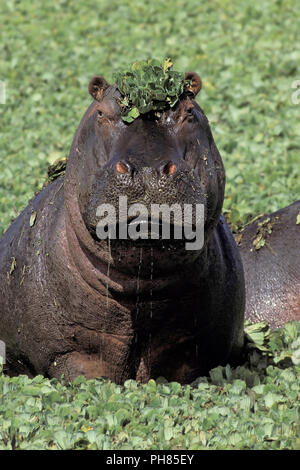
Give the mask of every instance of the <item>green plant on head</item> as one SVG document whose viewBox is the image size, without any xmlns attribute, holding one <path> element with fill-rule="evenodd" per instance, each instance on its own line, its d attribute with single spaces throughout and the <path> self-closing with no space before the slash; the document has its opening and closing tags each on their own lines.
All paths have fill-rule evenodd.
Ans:
<svg viewBox="0 0 300 470">
<path fill-rule="evenodd" d="M 174 106 L 178 102 L 179 98 L 190 84 L 190 80 L 185 80 L 182 73 L 172 70 L 173 62 L 169 57 L 162 63 L 155 59 L 151 59 L 134 62 L 127 70 L 114 73 L 114 77 L 117 86 L 122 96 L 121 105 L 123 109 L 122 118 L 125 122 L 130 123 L 140 115 L 153 111 L 157 114 L 164 110 Z"/>
</svg>

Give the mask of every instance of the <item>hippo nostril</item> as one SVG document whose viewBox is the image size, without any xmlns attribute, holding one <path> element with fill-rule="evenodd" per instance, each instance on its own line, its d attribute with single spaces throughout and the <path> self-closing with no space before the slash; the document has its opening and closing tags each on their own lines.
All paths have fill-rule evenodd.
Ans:
<svg viewBox="0 0 300 470">
<path fill-rule="evenodd" d="M 123 174 L 128 173 L 129 171 L 129 166 L 125 163 L 120 161 L 115 165 L 115 169 L 118 173 Z"/>
<path fill-rule="evenodd" d="M 166 175 L 170 175 L 174 174 L 177 170 L 177 165 L 170 161 L 164 166 L 162 172 Z"/>
</svg>

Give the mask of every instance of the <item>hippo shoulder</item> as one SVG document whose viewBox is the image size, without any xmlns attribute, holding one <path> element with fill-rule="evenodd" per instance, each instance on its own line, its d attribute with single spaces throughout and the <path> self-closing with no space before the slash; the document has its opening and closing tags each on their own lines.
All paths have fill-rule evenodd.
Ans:
<svg viewBox="0 0 300 470">
<path fill-rule="evenodd" d="M 19 250 L 23 237 L 26 241 L 28 231 L 35 225 L 37 220 L 41 218 L 42 214 L 45 219 L 50 219 L 57 216 L 54 213 L 58 211 L 60 205 L 54 204 L 52 203 L 63 195 L 63 188 L 64 176 L 62 176 L 49 184 L 31 199 L 26 207 L 12 223 L 3 235 L 0 241 L 0 262 L 3 263 L 5 258 L 10 258 L 13 249 L 16 243 Z"/>
</svg>

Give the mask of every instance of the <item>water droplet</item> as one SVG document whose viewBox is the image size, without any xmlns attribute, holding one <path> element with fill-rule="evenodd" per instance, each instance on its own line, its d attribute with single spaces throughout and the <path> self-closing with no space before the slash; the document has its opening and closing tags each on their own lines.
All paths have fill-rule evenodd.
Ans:
<svg viewBox="0 0 300 470">
<path fill-rule="evenodd" d="M 143 249 L 144 248 L 140 247 L 140 254 L 138 270 L 137 279 L 137 284 L 136 291 L 137 295 L 136 302 L 136 316 L 138 316 L 139 310 L 139 298 L 140 280 L 140 275 L 142 263 L 143 255 Z"/>
<path fill-rule="evenodd" d="M 153 264 L 154 266 L 153 259 L 153 249 L 151 246 L 150 254 L 151 252 L 150 270 L 150 279 L 151 283 L 150 288 L 150 317 L 152 320 L 153 310 L 152 312 L 153 306 L 152 300 L 153 292 L 153 288 L 152 290 L 153 282 Z"/>
<path fill-rule="evenodd" d="M 110 272 L 111 254 L 111 248 L 110 237 L 108 237 L 108 251 L 109 257 L 108 257 L 107 274 L 106 292 L 106 305 L 108 309 L 108 284 Z"/>
</svg>

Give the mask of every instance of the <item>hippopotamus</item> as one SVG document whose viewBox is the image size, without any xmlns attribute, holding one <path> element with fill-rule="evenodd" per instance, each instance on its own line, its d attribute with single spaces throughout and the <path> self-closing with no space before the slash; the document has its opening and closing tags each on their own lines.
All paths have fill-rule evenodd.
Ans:
<svg viewBox="0 0 300 470">
<path fill-rule="evenodd" d="M 84 115 L 76 132 L 67 161 L 66 172 L 37 194 L 4 234 L 0 242 L 0 339 L 6 343 L 8 374 L 24 373 L 33 376 L 37 374 L 71 380 L 80 375 L 90 378 L 104 376 L 119 384 L 131 378 L 144 382 L 162 376 L 172 381 L 187 383 L 208 372 L 212 367 L 239 360 L 244 340 L 243 331 L 245 299 L 245 288 L 242 262 L 235 240 L 221 212 L 224 198 L 225 176 L 223 164 L 212 135 L 208 120 L 195 99 L 202 82 L 196 73 L 188 72 L 189 86 L 176 104 L 155 115 L 149 112 L 128 123 L 122 120 L 121 94 L 116 85 L 109 85 L 103 77 L 96 76 L 90 80 L 89 91 L 93 100 Z M 172 237 L 168 239 L 100 239 L 97 235 L 97 208 L 106 203 L 116 208 L 120 195 L 127 198 L 128 204 L 142 203 L 147 207 L 153 203 L 202 205 L 204 239 L 201 247 L 191 250 L 185 248 L 185 240 Z"/>
<path fill-rule="evenodd" d="M 242 258 L 244 269 L 246 289 L 246 299 L 245 318 L 254 323 L 262 321 L 267 321 L 272 329 L 283 326 L 287 321 L 300 321 L 300 249 L 299 245 L 300 237 L 300 199 L 287 207 L 270 214 L 263 215 L 244 229 L 239 236 L 239 248 Z"/>
</svg>

